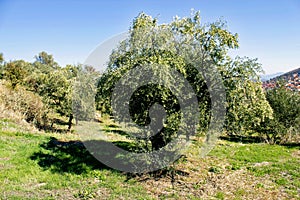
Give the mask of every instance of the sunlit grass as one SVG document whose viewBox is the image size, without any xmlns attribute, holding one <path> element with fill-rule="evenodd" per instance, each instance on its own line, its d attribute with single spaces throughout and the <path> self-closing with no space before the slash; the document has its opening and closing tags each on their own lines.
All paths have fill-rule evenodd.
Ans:
<svg viewBox="0 0 300 200">
<path fill-rule="evenodd" d="M 270 145 L 261 143 L 255 144 L 243 144 L 239 143 L 225 142 L 220 145 L 211 152 L 210 155 L 226 160 L 232 165 L 228 167 L 232 170 L 237 170 L 242 168 L 246 168 L 250 172 L 257 176 L 265 177 L 271 180 L 279 186 L 283 186 L 287 191 L 295 195 L 299 194 L 300 186 L 300 146 L 288 146 Z"/>
<path fill-rule="evenodd" d="M 48 168 L 40 166 L 38 158 L 34 159 L 33 155 L 38 152 L 50 158 L 56 158 L 62 161 L 66 160 L 71 156 L 66 153 L 61 153 L 45 149 L 39 145 L 49 142 L 51 137 L 56 136 L 56 134 L 36 134 L 16 132 L 0 132 L 0 199 L 64 199 L 62 198 L 71 199 L 77 198 L 84 199 L 101 197 L 101 195 L 107 199 L 117 199 L 123 197 L 139 199 L 151 199 L 138 183 L 125 181 L 127 177 L 119 172 L 108 169 L 95 169 L 90 165 L 84 163 L 84 158 L 82 158 L 82 166 L 79 167 L 86 169 L 77 173 L 75 168 L 80 166 L 75 161 L 72 169 L 72 163 L 69 163 L 70 170 L 60 171 L 56 169 L 59 162 L 56 162 L 54 166 L 51 166 L 51 159 Z M 63 168 L 65 163 L 61 162 Z M 79 159 L 75 157 L 70 159 Z"/>
<path fill-rule="evenodd" d="M 220 140 L 216 146 L 206 158 L 197 157 L 198 141 L 187 151 L 187 158 L 181 159 L 173 167 L 178 170 L 176 176 L 176 183 L 173 187 L 167 176 L 159 179 L 146 175 L 146 181 L 142 181 L 138 178 L 129 177 L 125 174 L 109 168 L 105 166 L 92 157 L 86 149 L 79 143 L 80 135 L 72 133 L 28 133 L 20 131 L 0 131 L 0 199 L 208 199 L 251 199 L 258 195 L 262 196 L 271 194 L 263 192 L 287 193 L 290 198 L 299 198 L 300 178 L 300 146 L 283 146 L 258 143 L 245 144 Z M 113 124 L 108 118 L 101 127 L 108 135 L 109 140 L 114 141 L 125 137 L 116 135 L 115 129 L 120 132 L 120 128 Z M 227 176 L 233 176 L 232 180 L 227 180 L 226 184 L 231 184 L 233 189 L 226 187 L 222 190 L 223 179 Z M 13 126 L 18 130 L 20 127 L 5 119 L 0 125 Z M 246 190 L 238 184 L 250 184 L 253 191 Z M 234 179 L 236 173 L 237 179 Z"/>
</svg>

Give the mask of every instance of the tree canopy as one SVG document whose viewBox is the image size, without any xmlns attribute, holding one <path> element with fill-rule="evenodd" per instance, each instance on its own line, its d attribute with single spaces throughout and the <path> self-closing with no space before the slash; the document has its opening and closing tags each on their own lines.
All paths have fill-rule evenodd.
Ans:
<svg viewBox="0 0 300 200">
<path fill-rule="evenodd" d="M 97 108 L 105 112 L 111 113 L 112 109 L 110 104 L 111 100 L 111 96 L 116 83 L 127 73 L 133 69 L 141 69 L 146 65 L 155 65 L 166 66 L 165 70 L 173 69 L 182 74 L 192 87 L 197 97 L 199 104 L 200 113 L 199 122 L 201 130 L 206 130 L 209 124 L 211 117 L 211 99 L 206 77 L 193 66 L 192 60 L 197 60 L 203 70 L 207 70 L 205 64 L 209 61 L 213 63 L 217 67 L 226 90 L 226 106 L 227 110 L 226 125 L 226 130 L 233 134 L 245 129 L 252 129 L 257 126 L 267 118 L 272 117 L 272 110 L 265 98 L 259 79 L 258 74 L 261 70 L 261 66 L 255 59 L 243 58 L 238 57 L 233 59 L 228 56 L 228 50 L 238 48 L 238 35 L 230 32 L 227 28 L 225 22 L 219 21 L 208 24 L 202 24 L 199 12 L 194 12 L 191 17 L 179 18 L 175 18 L 171 23 L 158 25 L 157 20 L 142 12 L 133 22 L 132 26 L 129 31 L 130 35 L 129 38 L 121 42 L 118 48 L 114 50 L 110 57 L 110 61 L 106 72 L 102 77 L 98 85 L 97 102 Z M 162 83 L 157 85 L 149 85 L 140 88 L 134 94 L 130 101 L 130 108 L 133 120 L 141 125 L 145 125 L 149 124 L 149 108 L 156 103 L 161 104 L 167 111 L 167 118 L 166 123 L 160 133 L 150 139 L 155 150 L 167 144 L 178 127 L 178 123 L 181 115 L 178 100 Z M 135 80 L 132 82 L 137 82 L 142 80 Z M 167 78 L 162 75 L 162 79 Z"/>
<path fill-rule="evenodd" d="M 298 123 L 294 119 L 298 111 L 296 106 L 291 103 L 295 97 L 281 90 L 275 90 L 266 94 L 261 86 L 259 74 L 263 69 L 256 59 L 245 57 L 230 57 L 228 52 L 239 47 L 238 35 L 229 31 L 225 21 L 220 20 L 210 23 L 203 24 L 199 12 L 193 12 L 190 17 L 176 17 L 169 23 L 159 24 L 157 19 L 141 12 L 134 20 L 129 30 L 129 36 L 113 50 L 106 70 L 97 82 L 96 88 L 94 84 L 100 75 L 91 66 L 75 65 L 59 66 L 52 55 L 45 52 L 38 53 L 32 63 L 21 60 L 5 62 L 1 52 L 0 56 L 1 76 L 13 90 L 27 90 L 41 97 L 48 109 L 63 116 L 68 118 L 68 128 L 71 129 L 73 120 L 92 119 L 94 115 L 94 106 L 103 113 L 114 114 L 114 102 L 120 102 L 130 96 L 127 102 L 119 107 L 128 107 L 130 116 L 125 115 L 124 119 L 115 119 L 134 123 L 141 127 L 155 126 L 159 134 L 154 135 L 147 133 L 147 137 L 140 138 L 146 143 L 150 141 L 152 148 L 156 150 L 164 146 L 175 137 L 183 120 L 184 108 L 193 105 L 188 101 L 195 97 L 197 101 L 197 108 L 192 109 L 190 115 L 196 111 L 200 113 L 195 118 L 198 124 L 186 124 L 185 128 L 189 133 L 200 132 L 205 133 L 216 118 L 213 109 L 216 105 L 212 96 L 212 88 L 220 91 L 218 94 L 225 104 L 216 110 L 225 108 L 226 114 L 224 122 L 224 129 L 228 135 L 236 135 L 250 134 L 255 131 L 263 133 L 267 130 L 261 127 L 271 122 L 275 124 L 279 122 L 286 129 L 289 123 Z M 177 91 L 189 91 L 189 86 L 192 92 L 188 92 L 189 99 L 184 99 L 185 103 L 182 107 L 182 98 Z M 120 91 L 116 94 L 117 85 L 123 81 L 128 88 Z M 154 80 L 155 76 L 155 81 L 150 84 L 144 84 L 146 79 Z M 291 115 L 285 116 L 286 109 L 291 109 Z M 95 102 L 93 95 L 96 89 L 96 95 Z M 213 79 L 221 78 L 219 82 Z M 278 94 L 281 98 L 277 99 Z"/>
</svg>

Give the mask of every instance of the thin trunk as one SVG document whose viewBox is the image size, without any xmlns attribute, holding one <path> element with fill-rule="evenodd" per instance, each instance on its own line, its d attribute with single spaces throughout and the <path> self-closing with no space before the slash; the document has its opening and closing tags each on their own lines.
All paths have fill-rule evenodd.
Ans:
<svg viewBox="0 0 300 200">
<path fill-rule="evenodd" d="M 72 126 L 73 114 L 70 114 L 68 124 L 68 131 L 70 131 Z"/>
</svg>

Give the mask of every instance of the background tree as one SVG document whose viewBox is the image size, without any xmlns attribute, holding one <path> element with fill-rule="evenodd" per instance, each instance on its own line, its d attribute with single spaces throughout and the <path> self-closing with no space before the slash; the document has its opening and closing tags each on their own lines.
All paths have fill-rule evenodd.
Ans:
<svg viewBox="0 0 300 200">
<path fill-rule="evenodd" d="M 261 127 L 257 127 L 258 131 L 267 142 L 272 144 L 277 143 L 283 143 L 290 142 L 299 135 L 300 131 L 300 96 L 299 92 L 289 90 L 282 85 L 282 83 L 279 83 L 279 87 L 266 91 L 266 95 L 267 99 L 273 110 L 274 115 L 274 119 L 269 119 L 264 122 Z"/>
<path fill-rule="evenodd" d="M 224 79 L 224 84 L 227 90 L 227 111 L 226 126 L 227 134 L 232 135 L 246 135 L 256 130 L 260 126 L 267 120 L 272 118 L 272 109 L 266 99 L 258 73 L 262 71 L 261 64 L 257 63 L 257 59 L 242 58 L 238 57 L 233 60 L 229 60 L 223 67 L 222 72 Z"/>
<path fill-rule="evenodd" d="M 59 67 L 59 65 L 54 60 L 53 55 L 47 53 L 43 51 L 36 55 L 35 57 L 36 61 L 34 63 L 35 67 L 39 68 L 42 71 L 46 72 L 53 69 L 58 69 Z"/>
<path fill-rule="evenodd" d="M 78 72 L 76 76 L 75 82 L 73 83 L 72 92 L 72 109 L 76 122 L 77 125 L 79 121 L 89 121 L 94 119 L 95 115 L 95 101 L 96 87 L 97 79 L 99 75 L 93 67 L 89 66 L 78 66 Z"/>
<path fill-rule="evenodd" d="M 25 93 L 32 94 L 32 97 L 38 97 L 43 100 L 44 111 L 43 118 L 45 122 L 49 113 L 55 114 L 55 113 L 68 118 L 68 130 L 71 130 L 74 116 L 77 120 L 83 118 L 87 119 L 94 117 L 93 113 L 94 109 L 94 98 L 87 95 L 94 95 L 96 92 L 88 93 L 89 89 L 95 90 L 95 82 L 96 78 L 99 74 L 90 66 L 74 65 L 68 65 L 65 67 L 60 67 L 54 59 L 53 56 L 45 52 L 42 52 L 35 56 L 36 62 L 30 63 L 20 60 L 14 61 L 4 64 L 4 77 L 10 84 L 14 90 L 19 84 Z M 47 124 L 39 122 L 39 126 L 42 124 Z M 33 107 L 31 111 L 36 111 Z M 85 101 L 90 98 L 92 100 Z M 38 116 L 41 116 L 40 111 Z M 77 96 L 80 95 L 81 99 Z"/>
<path fill-rule="evenodd" d="M 0 79 L 4 78 L 3 77 L 3 72 L 4 68 L 3 70 L 3 64 L 4 60 L 3 53 L 0 53 Z"/>
<path fill-rule="evenodd" d="M 3 53 L 0 53 L 0 64 L 3 64 L 1 63 L 5 61 L 4 60 Z"/>
<path fill-rule="evenodd" d="M 18 84 L 23 84 L 24 79 L 28 74 L 28 69 L 30 65 L 30 63 L 28 63 L 22 60 L 16 60 L 18 61 L 13 61 L 5 64 L 4 66 L 4 70 L 3 74 L 5 79 L 8 80 L 11 85 L 11 86 L 14 90 Z"/>
<path fill-rule="evenodd" d="M 40 95 L 43 97 L 45 103 L 62 116 L 68 117 L 68 130 L 70 131 L 72 127 L 72 122 L 75 116 L 76 121 L 83 119 L 89 119 L 94 118 L 94 99 L 93 95 L 95 94 L 94 90 L 95 78 L 97 74 L 92 67 L 84 67 L 80 65 L 72 66 L 74 65 L 68 65 L 63 68 L 58 68 L 48 73 L 43 76 L 42 84 L 40 85 L 38 90 Z"/>
<path fill-rule="evenodd" d="M 61 68 L 55 61 L 52 55 L 49 54 L 45 52 L 40 52 L 39 54 L 35 56 L 35 61 L 31 64 L 31 68 L 29 70 L 29 74 L 26 78 L 24 84 L 27 86 L 28 90 L 38 93 L 40 93 L 40 87 L 45 79 L 45 78 L 49 73 L 59 69 Z"/>
<path fill-rule="evenodd" d="M 72 110 L 72 83 L 76 74 L 76 67 L 68 65 L 64 68 L 59 68 L 50 72 L 43 77 L 42 83 L 39 88 L 39 93 L 43 98 L 45 103 L 62 116 L 68 117 L 68 130 L 70 130 L 72 126 L 73 115 Z"/>
</svg>

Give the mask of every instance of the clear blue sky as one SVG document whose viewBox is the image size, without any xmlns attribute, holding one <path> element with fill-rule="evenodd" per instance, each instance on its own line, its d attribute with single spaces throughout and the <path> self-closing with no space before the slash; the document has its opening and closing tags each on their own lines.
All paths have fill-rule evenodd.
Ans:
<svg viewBox="0 0 300 200">
<path fill-rule="evenodd" d="M 62 65 L 69 64 L 83 63 L 91 51 L 108 38 L 121 32 L 127 31 L 133 19 L 141 11 L 158 18 L 160 23 L 170 22 L 175 15 L 182 17 L 190 15 L 191 9 L 200 10 L 203 21 L 210 22 L 222 17 L 228 22 L 229 30 L 238 33 L 240 38 L 240 49 L 233 54 L 258 58 L 264 69 L 267 73 L 284 72 L 300 66 L 300 0 L 192 0 L 150 0 L 115 0 L 75 1 L 52 0 L 48 1 L 36 0 L 0 0 L 0 49 L 6 60 L 24 59 L 28 61 L 33 61 L 36 54 L 42 50 L 54 55 L 55 59 Z"/>
</svg>

